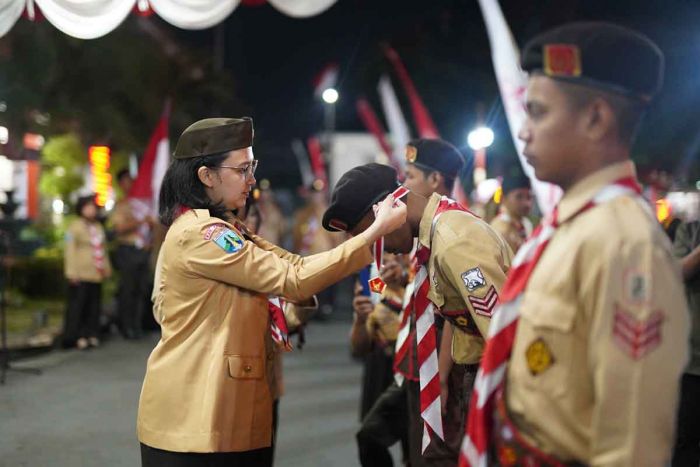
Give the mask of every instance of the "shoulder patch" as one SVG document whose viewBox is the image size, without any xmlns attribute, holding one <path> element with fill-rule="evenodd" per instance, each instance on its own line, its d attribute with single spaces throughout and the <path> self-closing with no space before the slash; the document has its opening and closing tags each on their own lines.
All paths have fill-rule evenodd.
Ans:
<svg viewBox="0 0 700 467">
<path fill-rule="evenodd" d="M 624 294 L 624 303 L 631 305 L 644 305 L 648 304 L 650 300 L 648 286 L 648 275 L 643 271 L 632 268 L 625 271 L 623 288 Z"/>
<path fill-rule="evenodd" d="M 214 229 L 210 237 L 210 239 L 227 253 L 234 253 L 242 249 L 244 245 L 244 239 L 239 236 L 236 232 L 228 228 L 220 228 L 218 229 Z"/>
<path fill-rule="evenodd" d="M 476 314 L 482 315 L 490 318 L 493 314 L 495 308 L 498 303 L 498 294 L 493 285 L 492 285 L 487 292 L 484 297 L 480 298 L 468 294 L 468 299 L 472 306 Z"/>
<path fill-rule="evenodd" d="M 468 291 L 472 292 L 482 287 L 486 286 L 486 281 L 482 273 L 478 267 L 467 270 L 460 275 Z"/>
</svg>

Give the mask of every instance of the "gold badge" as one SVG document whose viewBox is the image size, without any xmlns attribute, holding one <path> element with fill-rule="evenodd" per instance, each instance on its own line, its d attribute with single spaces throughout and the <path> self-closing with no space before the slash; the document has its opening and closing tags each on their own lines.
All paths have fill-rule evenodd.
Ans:
<svg viewBox="0 0 700 467">
<path fill-rule="evenodd" d="M 580 76 L 582 72 L 581 65 L 581 61 L 579 48 L 575 45 L 569 44 L 550 44 L 544 46 L 544 71 L 546 75 L 551 76 L 576 77 Z"/>
<path fill-rule="evenodd" d="M 417 157 L 417 150 L 418 149 L 413 146 L 409 145 L 407 145 L 406 150 L 406 158 L 407 162 L 412 163 L 414 163 Z"/>
<path fill-rule="evenodd" d="M 526 358 L 528 366 L 533 376 L 536 376 L 547 370 L 554 362 L 554 358 L 547 344 L 542 338 L 538 338 L 529 345 L 526 351 Z"/>
<path fill-rule="evenodd" d="M 386 288 L 386 284 L 380 277 L 376 277 L 368 281 L 369 286 L 371 291 L 378 294 L 382 294 Z"/>
</svg>

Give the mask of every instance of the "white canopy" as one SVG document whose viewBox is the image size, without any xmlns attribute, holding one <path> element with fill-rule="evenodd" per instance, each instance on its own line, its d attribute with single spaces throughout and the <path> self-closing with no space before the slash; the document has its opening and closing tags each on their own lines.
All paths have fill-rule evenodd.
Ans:
<svg viewBox="0 0 700 467">
<path fill-rule="evenodd" d="M 242 0 L 0 0 L 0 36 L 5 35 L 17 21 L 25 10 L 30 17 L 34 17 L 35 3 L 48 21 L 67 35 L 83 39 L 94 39 L 107 34 L 116 28 L 136 8 L 145 11 L 149 7 L 164 20 L 180 28 L 193 30 L 209 28 L 221 22 L 239 6 Z M 332 6 L 338 0 L 268 0 L 268 3 L 284 14 L 294 17 L 302 18 L 318 15 Z"/>
</svg>

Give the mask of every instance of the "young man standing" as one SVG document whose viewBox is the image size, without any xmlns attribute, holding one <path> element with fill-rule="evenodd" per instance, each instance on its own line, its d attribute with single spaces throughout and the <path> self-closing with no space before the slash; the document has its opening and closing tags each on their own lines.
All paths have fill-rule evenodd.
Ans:
<svg viewBox="0 0 700 467">
<path fill-rule="evenodd" d="M 625 28 L 603 23 L 576 23 L 557 28 L 533 39 L 522 52 L 522 68 L 530 73 L 526 100 L 527 118 L 518 136 L 525 142 L 524 152 L 538 179 L 560 185 L 565 192 L 558 206 L 524 244 L 515 259 L 491 325 L 490 334 L 470 404 L 467 434 L 462 451 L 462 465 L 598 465 L 661 466 L 670 460 L 680 376 L 687 359 L 688 315 L 679 268 L 671 255 L 671 246 L 640 193 L 629 151 L 640 117 L 662 82 L 663 57 L 657 46 L 644 36 Z"/>
<path fill-rule="evenodd" d="M 510 175 L 505 177 L 502 185 L 502 205 L 500 213 L 492 220 L 490 225 L 506 240 L 514 253 L 518 251 L 526 239 L 532 232 L 532 224 L 528 217 L 532 208 L 533 202 L 533 198 L 530 181 L 523 173 L 516 175 Z"/>
</svg>

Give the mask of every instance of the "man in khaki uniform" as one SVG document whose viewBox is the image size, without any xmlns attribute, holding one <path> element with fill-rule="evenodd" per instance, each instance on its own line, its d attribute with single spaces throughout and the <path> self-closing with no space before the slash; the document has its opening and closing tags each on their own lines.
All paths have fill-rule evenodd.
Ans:
<svg viewBox="0 0 700 467">
<path fill-rule="evenodd" d="M 492 220 L 490 224 L 508 243 L 514 253 L 516 253 L 525 240 L 532 232 L 532 224 L 528 217 L 532 208 L 533 198 L 529 179 L 522 172 L 515 175 L 509 174 L 504 178 L 502 186 L 502 199 L 500 213 Z"/>
<path fill-rule="evenodd" d="M 671 257 L 670 244 L 639 192 L 633 163 L 629 160 L 631 143 L 642 112 L 661 85 L 663 56 L 650 39 L 630 30 L 606 23 L 574 23 L 543 33 L 528 43 L 522 54 L 522 67 L 530 73 L 526 100 L 527 118 L 518 136 L 525 142 L 524 152 L 538 179 L 561 185 L 565 193 L 554 213 L 522 248 L 510 272 L 488 343 L 483 363 L 470 410 L 475 414 L 488 397 L 499 356 L 511 348 L 503 391 L 496 391 L 497 411 L 485 414 L 494 422 L 489 450 L 484 450 L 479 437 L 480 424 L 470 421 L 464 452 L 472 466 L 484 462 L 476 454 L 505 465 L 662 466 L 670 460 L 680 376 L 687 360 L 688 317 L 678 263 Z M 506 332 L 517 324 L 513 341 Z"/>
<path fill-rule="evenodd" d="M 432 401 L 436 403 L 442 399 L 444 415 L 436 424 L 444 427 L 445 444 L 452 449 L 424 450 L 425 462 L 430 465 L 455 465 L 465 420 L 465 410 L 488 329 L 489 320 L 511 261 L 511 252 L 505 241 L 482 220 L 460 207 L 451 199 L 435 194 L 425 197 L 409 191 L 406 198 L 407 222 L 399 229 L 385 237 L 385 250 L 394 253 L 408 253 L 413 249 L 414 238 L 418 238 L 418 257 L 422 257 L 429 285 L 426 298 L 446 321 L 443 331 L 443 340 L 449 347 L 441 353 L 439 376 L 441 384 L 436 394 L 432 393 Z M 343 230 L 357 236 L 370 225 L 373 219 L 372 204 L 398 188 L 396 172 L 392 168 L 378 164 L 367 164 L 348 171 L 339 181 L 333 193 L 330 207 L 324 215 L 323 226 L 330 230 Z M 422 368 L 421 358 L 414 355 L 412 361 Z M 417 354 L 423 345 L 419 341 Z M 419 384 L 413 383 L 416 391 Z"/>
</svg>

